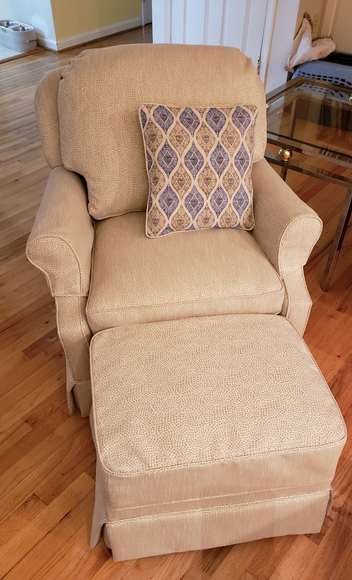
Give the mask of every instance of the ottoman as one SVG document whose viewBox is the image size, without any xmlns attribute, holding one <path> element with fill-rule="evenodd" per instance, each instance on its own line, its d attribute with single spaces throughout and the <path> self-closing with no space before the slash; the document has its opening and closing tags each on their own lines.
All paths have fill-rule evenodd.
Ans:
<svg viewBox="0 0 352 580">
<path fill-rule="evenodd" d="M 180 551 L 203 549 L 253 540 L 265 537 L 318 532 L 331 503 L 331 483 L 346 437 L 345 425 L 338 407 L 321 373 L 304 342 L 285 318 L 275 315 L 227 315 L 124 326 L 102 331 L 93 337 L 91 345 L 92 406 L 91 425 L 97 453 L 96 492 L 91 541 L 91 547 L 95 546 L 103 529 L 104 538 L 116 561 Z"/>
</svg>

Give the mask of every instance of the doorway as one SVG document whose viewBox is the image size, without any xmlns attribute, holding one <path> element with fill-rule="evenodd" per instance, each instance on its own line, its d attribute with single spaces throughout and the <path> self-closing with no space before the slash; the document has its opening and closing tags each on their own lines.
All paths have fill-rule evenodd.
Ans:
<svg viewBox="0 0 352 580">
<path fill-rule="evenodd" d="M 144 26 L 152 22 L 152 0 L 142 0 L 142 26 Z"/>
</svg>

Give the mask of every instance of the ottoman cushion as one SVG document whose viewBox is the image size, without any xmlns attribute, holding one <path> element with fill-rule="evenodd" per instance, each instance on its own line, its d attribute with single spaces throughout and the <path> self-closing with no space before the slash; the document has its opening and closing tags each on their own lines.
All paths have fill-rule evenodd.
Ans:
<svg viewBox="0 0 352 580">
<path fill-rule="evenodd" d="M 136 521 L 143 536 L 141 522 L 163 520 L 171 514 L 174 520 L 192 514 L 198 519 L 210 512 L 232 511 L 244 505 L 247 513 L 258 501 L 267 509 L 276 499 L 286 505 L 298 496 L 318 502 L 319 523 L 306 520 L 307 526 L 320 527 L 329 496 L 330 486 L 346 435 L 345 426 L 338 407 L 320 371 L 305 344 L 287 320 L 276 315 L 225 315 L 118 327 L 94 335 L 91 348 L 92 396 L 92 428 L 97 450 L 97 497 L 92 539 L 95 543 L 105 522 L 109 542 L 109 528 L 128 526 L 130 534 Z M 252 522 L 251 539 L 273 534 L 263 521 Z M 170 551 L 187 548 L 178 542 Z M 229 535 L 229 543 L 245 540 Z"/>
</svg>

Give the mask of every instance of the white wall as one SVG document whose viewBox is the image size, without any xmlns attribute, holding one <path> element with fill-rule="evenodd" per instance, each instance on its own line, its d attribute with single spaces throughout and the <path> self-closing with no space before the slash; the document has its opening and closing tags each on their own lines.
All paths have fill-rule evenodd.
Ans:
<svg viewBox="0 0 352 580">
<path fill-rule="evenodd" d="M 265 79 L 264 80 L 266 94 L 286 82 L 287 77 L 287 73 L 284 68 L 291 50 L 293 40 L 296 30 L 296 24 L 299 5 L 299 0 L 277 0 L 273 23 L 271 44 L 268 51 Z"/>
<path fill-rule="evenodd" d="M 38 43 L 42 43 L 45 38 L 56 44 L 56 39 L 51 2 L 50 0 L 1 0 L 0 5 L 0 19 L 11 19 L 23 22 L 32 25 L 37 33 Z"/>
</svg>

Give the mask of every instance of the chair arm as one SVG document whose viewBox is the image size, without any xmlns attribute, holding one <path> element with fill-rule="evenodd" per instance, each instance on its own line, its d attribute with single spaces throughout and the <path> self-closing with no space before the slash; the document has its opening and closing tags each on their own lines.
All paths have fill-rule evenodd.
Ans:
<svg viewBox="0 0 352 580">
<path fill-rule="evenodd" d="M 89 290 L 91 261 L 91 254 L 94 232 L 93 222 L 88 213 L 86 187 L 83 179 L 76 174 L 59 166 L 52 170 L 30 235 L 27 243 L 26 252 L 30 262 L 45 273 L 52 296 L 86 296 Z"/>
<path fill-rule="evenodd" d="M 321 235 L 322 227 L 322 222 L 318 215 L 294 193 L 292 189 L 285 183 L 264 158 L 253 165 L 252 176 L 253 180 L 255 227 L 252 232 L 257 242 L 283 279 L 287 273 L 305 265 L 312 250 Z"/>
</svg>

